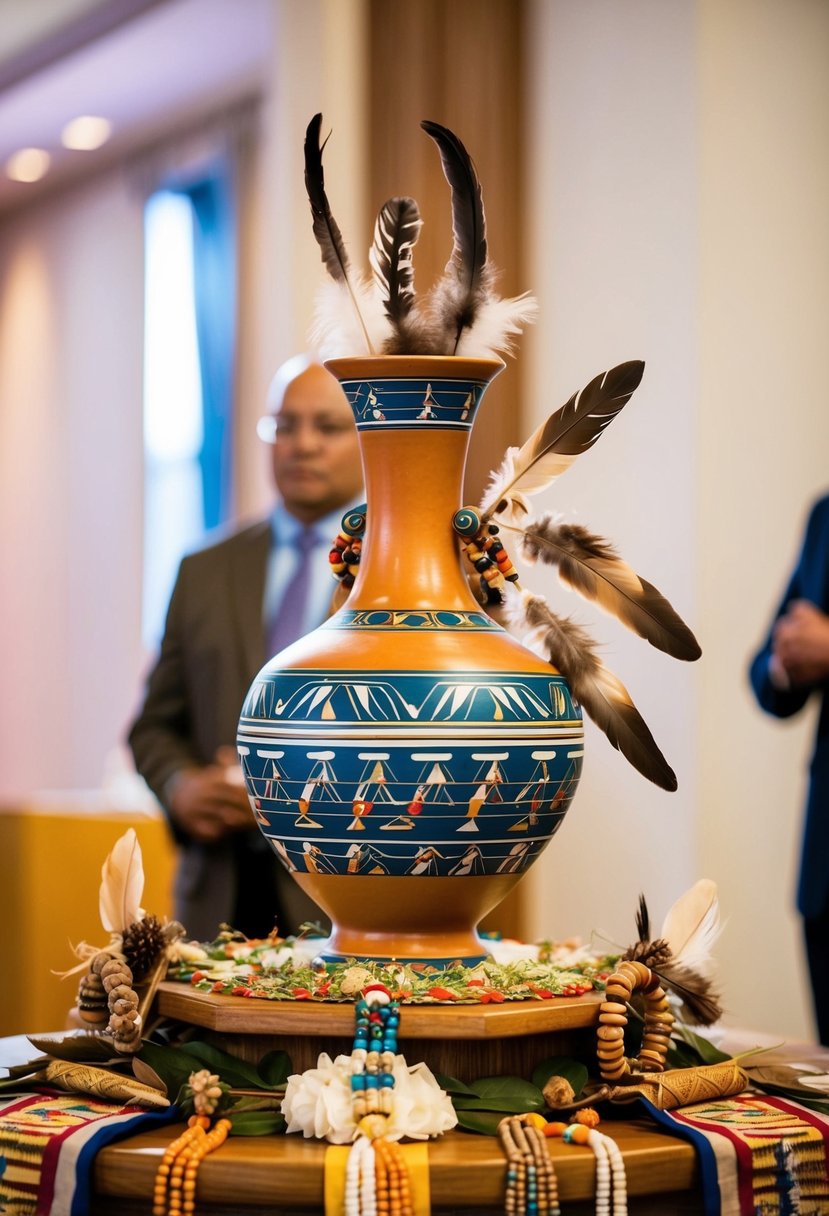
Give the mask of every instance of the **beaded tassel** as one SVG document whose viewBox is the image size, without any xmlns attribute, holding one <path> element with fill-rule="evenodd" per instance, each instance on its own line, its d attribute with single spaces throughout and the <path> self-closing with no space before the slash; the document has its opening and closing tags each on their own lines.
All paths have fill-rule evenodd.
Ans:
<svg viewBox="0 0 829 1216">
<path fill-rule="evenodd" d="M 386 1139 L 384 1134 L 393 1105 L 394 1069 L 400 1013 L 399 1004 L 382 984 L 369 984 L 355 1004 L 355 1030 L 351 1060 L 352 1107 L 358 1135 L 349 1155 L 346 1173 L 346 1216 L 414 1216 L 408 1172 L 398 1145 Z"/>
<path fill-rule="evenodd" d="M 508 1161 L 507 1182 L 505 1201 L 505 1216 L 560 1216 L 557 1180 L 542 1131 L 532 1115 L 508 1116 L 499 1124 L 498 1133 Z"/>
</svg>

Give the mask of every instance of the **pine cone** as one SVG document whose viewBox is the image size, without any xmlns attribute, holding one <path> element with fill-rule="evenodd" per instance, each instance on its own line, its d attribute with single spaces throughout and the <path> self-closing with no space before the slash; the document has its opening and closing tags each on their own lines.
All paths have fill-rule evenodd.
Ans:
<svg viewBox="0 0 829 1216">
<path fill-rule="evenodd" d="M 122 942 L 123 953 L 136 981 L 140 981 L 153 967 L 166 943 L 162 927 L 155 916 L 147 916 L 142 920 L 134 922 L 124 932 Z"/>
</svg>

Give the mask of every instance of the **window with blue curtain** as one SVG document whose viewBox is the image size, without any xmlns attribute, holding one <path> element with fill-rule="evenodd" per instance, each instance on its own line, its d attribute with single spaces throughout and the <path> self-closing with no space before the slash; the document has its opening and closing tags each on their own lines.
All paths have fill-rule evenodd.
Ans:
<svg viewBox="0 0 829 1216">
<path fill-rule="evenodd" d="M 231 518 L 233 503 L 232 422 L 236 336 L 236 224 L 230 173 L 223 163 L 191 182 L 169 186 L 152 194 L 145 205 L 144 435 L 145 463 L 144 583 L 142 629 L 145 645 L 152 650 L 160 641 L 168 601 L 181 556 L 199 545 L 206 533 Z"/>
</svg>

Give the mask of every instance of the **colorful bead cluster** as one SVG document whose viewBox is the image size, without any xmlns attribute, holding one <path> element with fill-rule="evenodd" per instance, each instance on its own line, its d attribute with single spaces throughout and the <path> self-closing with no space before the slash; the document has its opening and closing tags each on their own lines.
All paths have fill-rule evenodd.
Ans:
<svg viewBox="0 0 829 1216">
<path fill-rule="evenodd" d="M 194 1216 L 198 1168 L 203 1158 L 216 1149 L 226 1140 L 231 1127 L 229 1119 L 219 1119 L 213 1129 L 209 1131 L 211 1117 L 197 1114 L 189 1119 L 187 1129 L 168 1146 L 158 1167 L 155 1180 L 152 1212 L 153 1216 Z"/>
<path fill-rule="evenodd" d="M 543 1135 L 532 1115 L 508 1116 L 498 1125 L 498 1133 L 508 1161 L 504 1216 L 560 1216 L 561 1211 L 558 1200 L 558 1187 L 554 1169 Z"/>
<path fill-rule="evenodd" d="M 356 1025 L 352 1055 L 352 1072 L 351 1083 L 354 1117 L 357 1124 L 366 1115 L 376 1113 L 390 1115 L 392 1108 L 393 1070 L 397 1046 L 397 1035 L 400 1017 L 400 1003 L 393 1000 L 384 985 L 372 984 L 365 988 L 362 996 L 355 1004 Z"/>
<path fill-rule="evenodd" d="M 508 1160 L 507 1185 L 505 1201 L 505 1216 L 559 1216 L 557 1185 L 545 1139 L 559 1137 L 567 1144 L 590 1147 L 596 1160 L 595 1197 L 595 1216 L 627 1216 L 627 1186 L 624 1162 L 620 1149 L 613 1139 L 596 1130 L 599 1120 L 597 1112 L 589 1107 L 576 1112 L 569 1123 L 546 1120 L 536 1112 L 506 1118 L 499 1124 L 498 1133 Z"/>
<path fill-rule="evenodd" d="M 479 514 L 474 508 L 466 506 L 460 509 L 453 518 L 453 527 L 470 562 L 481 577 L 482 585 L 490 602 L 500 602 L 500 593 L 507 581 L 517 583 L 519 576 L 503 544 L 498 537 L 498 527 L 492 523 L 484 528 Z"/>
<path fill-rule="evenodd" d="M 662 1072 L 664 1068 L 674 1020 L 667 998 L 656 974 L 639 961 L 624 960 L 607 980 L 605 999 L 600 1008 L 597 1036 L 597 1051 L 600 1074 L 604 1080 L 617 1082 L 634 1072 Z M 641 992 L 645 999 L 644 1024 L 641 1048 L 637 1058 L 629 1061 L 624 1054 L 624 1032 L 627 1021 L 627 1007 L 634 992 Z"/>
<path fill-rule="evenodd" d="M 366 525 L 366 506 L 364 505 L 344 515 L 341 524 L 341 529 L 333 543 L 329 555 L 329 562 L 332 573 L 348 587 L 352 586 L 358 572 L 361 556 L 362 540 Z"/>
<path fill-rule="evenodd" d="M 393 1107 L 394 1069 L 400 1013 L 399 1004 L 383 984 L 373 983 L 366 986 L 355 1005 L 355 1031 L 352 1055 L 352 1074 L 351 1081 L 353 1112 L 358 1134 L 348 1158 L 345 1191 L 345 1216 L 414 1216 L 409 1176 L 399 1145 L 384 1136 Z"/>
</svg>

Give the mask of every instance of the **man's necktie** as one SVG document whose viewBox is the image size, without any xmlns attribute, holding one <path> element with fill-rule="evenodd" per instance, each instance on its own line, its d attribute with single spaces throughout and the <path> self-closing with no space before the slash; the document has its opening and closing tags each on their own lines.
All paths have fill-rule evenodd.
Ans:
<svg viewBox="0 0 829 1216">
<path fill-rule="evenodd" d="M 267 639 L 268 659 L 303 635 L 305 617 L 311 586 L 311 555 L 317 539 L 313 528 L 304 528 L 297 537 L 293 546 L 298 558 L 294 575 L 287 587 L 273 619 L 269 624 Z"/>
</svg>

